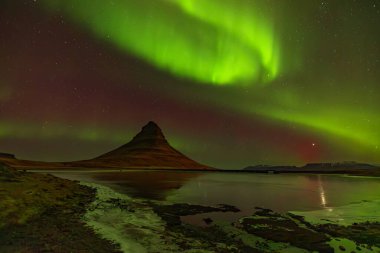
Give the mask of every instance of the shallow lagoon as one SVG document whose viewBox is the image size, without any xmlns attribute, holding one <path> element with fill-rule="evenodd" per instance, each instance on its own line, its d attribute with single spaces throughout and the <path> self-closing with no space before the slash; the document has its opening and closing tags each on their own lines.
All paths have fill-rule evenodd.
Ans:
<svg viewBox="0 0 380 253">
<path fill-rule="evenodd" d="M 356 177 L 341 175 L 270 174 L 239 173 L 159 171 L 53 171 L 54 175 L 70 179 L 79 180 L 84 184 L 97 189 L 97 199 L 84 217 L 84 221 L 104 238 L 118 243 L 124 252 L 238 252 L 312 252 L 316 250 L 322 252 L 380 252 L 379 234 L 380 200 L 379 192 L 380 178 Z M 209 207 L 224 204 L 236 206 L 241 212 L 196 212 L 192 216 L 188 210 L 200 208 L 196 204 Z M 204 218 L 212 218 L 212 224 L 206 224 Z M 249 251 L 238 250 L 246 247 L 250 247 Z M 181 221 L 176 224 L 176 217 Z"/>
<path fill-rule="evenodd" d="M 184 221 L 195 224 L 201 225 L 205 217 L 211 217 L 215 220 L 233 221 L 241 217 L 251 215 L 256 207 L 268 208 L 278 212 L 326 210 L 330 212 L 339 207 L 355 204 L 380 200 L 380 178 L 366 177 L 358 177 L 342 175 L 279 174 L 233 173 L 204 172 L 206 173 L 169 171 L 125 171 L 121 172 L 87 171 L 76 172 L 60 171 L 61 172 L 50 172 L 56 176 L 88 182 L 98 183 L 109 187 L 120 193 L 126 194 L 132 197 L 168 201 L 174 203 L 183 203 L 198 204 L 207 206 L 221 204 L 234 205 L 242 211 L 238 213 L 218 213 L 206 214 L 184 217 Z"/>
</svg>

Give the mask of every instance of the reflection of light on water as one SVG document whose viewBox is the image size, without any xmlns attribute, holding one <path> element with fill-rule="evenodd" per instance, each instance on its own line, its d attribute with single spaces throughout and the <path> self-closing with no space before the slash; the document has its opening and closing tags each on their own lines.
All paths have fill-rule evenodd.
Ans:
<svg viewBox="0 0 380 253">
<path fill-rule="evenodd" d="M 321 203 L 323 207 L 326 207 L 326 200 L 325 193 L 323 189 L 324 188 L 320 188 L 320 193 Z"/>
<path fill-rule="evenodd" d="M 321 177 L 322 176 L 318 175 L 318 186 L 321 202 L 321 204 L 325 209 L 327 204 L 326 198 L 326 195 L 324 190 L 322 182 Z"/>
<path fill-rule="evenodd" d="M 322 207 L 326 209 L 330 212 L 334 211 L 333 210 L 333 208 L 327 206 L 327 201 L 326 194 L 324 190 L 321 178 L 321 175 L 318 175 L 318 186 L 320 197 Z"/>
<path fill-rule="evenodd" d="M 203 189 L 202 188 L 202 186 L 201 181 L 197 181 L 197 186 L 200 191 L 202 189 L 203 197 L 204 201 L 207 201 L 208 199 L 207 187 Z"/>
</svg>

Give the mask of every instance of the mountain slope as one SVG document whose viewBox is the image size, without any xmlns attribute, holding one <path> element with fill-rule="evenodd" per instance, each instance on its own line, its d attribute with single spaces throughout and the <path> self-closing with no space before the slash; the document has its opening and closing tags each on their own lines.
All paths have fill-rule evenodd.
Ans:
<svg viewBox="0 0 380 253">
<path fill-rule="evenodd" d="M 130 142 L 114 150 L 93 159 L 82 162 L 86 163 L 107 165 L 111 167 L 135 167 L 158 168 L 170 168 L 193 169 L 210 169 L 210 167 L 200 164 L 189 158 L 175 149 L 169 144 L 158 125 L 151 120 Z"/>
<path fill-rule="evenodd" d="M 151 120 L 130 142 L 114 150 L 92 159 L 79 161 L 67 162 L 45 162 L 20 160 L 9 154 L 4 153 L 0 155 L 0 161 L 10 166 L 26 169 L 68 169 L 93 168 L 116 169 L 173 169 L 204 170 L 209 170 L 214 169 L 208 166 L 203 165 L 189 158 L 175 149 L 169 144 L 158 125 Z"/>
</svg>

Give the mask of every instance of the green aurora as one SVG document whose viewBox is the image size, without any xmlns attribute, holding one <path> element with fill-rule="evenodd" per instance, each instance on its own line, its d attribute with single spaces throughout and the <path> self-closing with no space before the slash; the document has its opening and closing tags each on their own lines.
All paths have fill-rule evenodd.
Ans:
<svg viewBox="0 0 380 253">
<path fill-rule="evenodd" d="M 4 115 L 0 124 L 0 138 L 10 142 L 14 139 L 69 140 L 77 139 L 85 143 L 112 142 L 115 147 L 125 143 L 145 120 L 155 120 L 160 124 L 174 146 L 195 159 L 215 166 L 234 168 L 257 163 L 280 164 L 302 164 L 306 162 L 353 160 L 380 164 L 380 85 L 380 38 L 376 28 L 380 21 L 379 8 L 375 1 L 334 1 L 216 0 L 91 0 L 41 0 L 24 7 L 11 1 L 6 1 L 10 11 L 18 15 L 9 22 L 25 24 L 36 18 L 32 28 L 24 25 L 5 26 L 6 22 L 0 23 L 8 33 L 2 39 L 8 50 L 0 50 L 3 61 L 0 65 L 0 106 Z M 9 146 L 23 154 L 33 154 L 14 145 Z M 66 43 L 78 39 L 81 48 Z M 39 38 L 40 51 L 36 50 L 33 43 Z M 17 8 L 27 8 L 26 14 L 16 12 Z M 81 154 L 78 158 L 86 158 L 88 154 Z M 39 22 L 45 23 L 46 27 L 38 26 Z M 50 122 L 48 127 L 44 126 L 43 121 Z M 53 22 L 60 22 L 58 29 Z"/>
<path fill-rule="evenodd" d="M 220 84 L 231 84 L 253 82 L 267 82 L 277 77 L 281 70 L 280 59 L 281 48 L 276 39 L 274 25 L 269 14 L 266 14 L 258 0 L 254 9 L 250 8 L 251 1 L 241 1 L 229 0 L 217 1 L 213 0 L 197 1 L 144 0 L 136 1 L 115 0 L 110 4 L 104 4 L 103 0 L 64 1 L 58 0 L 47 0 L 43 1 L 50 10 L 64 10 L 71 19 L 87 28 L 97 36 L 116 45 L 121 50 L 133 53 L 158 67 L 171 73 L 205 83 Z"/>
</svg>

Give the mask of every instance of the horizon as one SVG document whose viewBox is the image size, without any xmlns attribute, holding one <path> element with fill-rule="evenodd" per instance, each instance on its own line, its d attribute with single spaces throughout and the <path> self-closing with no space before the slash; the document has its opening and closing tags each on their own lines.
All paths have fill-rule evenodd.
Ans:
<svg viewBox="0 0 380 253">
<path fill-rule="evenodd" d="M 379 164 L 373 163 L 373 164 L 360 161 L 354 161 L 345 160 L 341 161 L 327 161 L 323 162 L 323 161 L 316 163 L 292 164 L 253 164 L 240 168 L 234 168 L 230 169 L 224 168 L 218 168 L 208 164 L 204 164 L 209 167 L 224 170 L 242 170 L 251 167 L 261 167 L 259 166 L 266 167 L 293 167 L 302 168 L 311 165 L 329 164 L 333 165 L 356 164 L 366 164 L 374 166 L 380 166 Z M 121 148 L 126 145 L 130 143 L 134 140 L 137 135 L 141 134 L 144 130 L 144 128 L 152 124 L 159 129 L 159 131 L 163 134 L 165 138 L 168 142 L 171 147 L 170 140 L 167 140 L 163 131 L 156 122 L 151 120 L 143 126 L 140 131 L 135 134 L 128 142 L 111 150 L 105 151 L 101 154 L 98 154 L 97 156 L 85 159 L 86 160 L 96 159 L 100 156 L 107 154 Z M 6 156 L 11 156 L 18 160 L 23 160 L 23 158 L 19 157 L 15 154 L 4 152 L 0 152 L 0 158 L 5 155 Z M 51 162 L 56 163 L 65 162 L 63 163 L 70 162 L 77 162 L 75 161 L 42 161 L 32 160 L 30 161 L 43 162 Z M 182 153 L 181 150 L 176 150 L 178 151 Z M 199 162 L 198 160 L 194 162 Z M 183 155 L 187 156 L 186 154 Z M 190 158 L 192 157 L 187 157 Z M 156 166 L 159 167 L 161 166 Z"/>
</svg>

